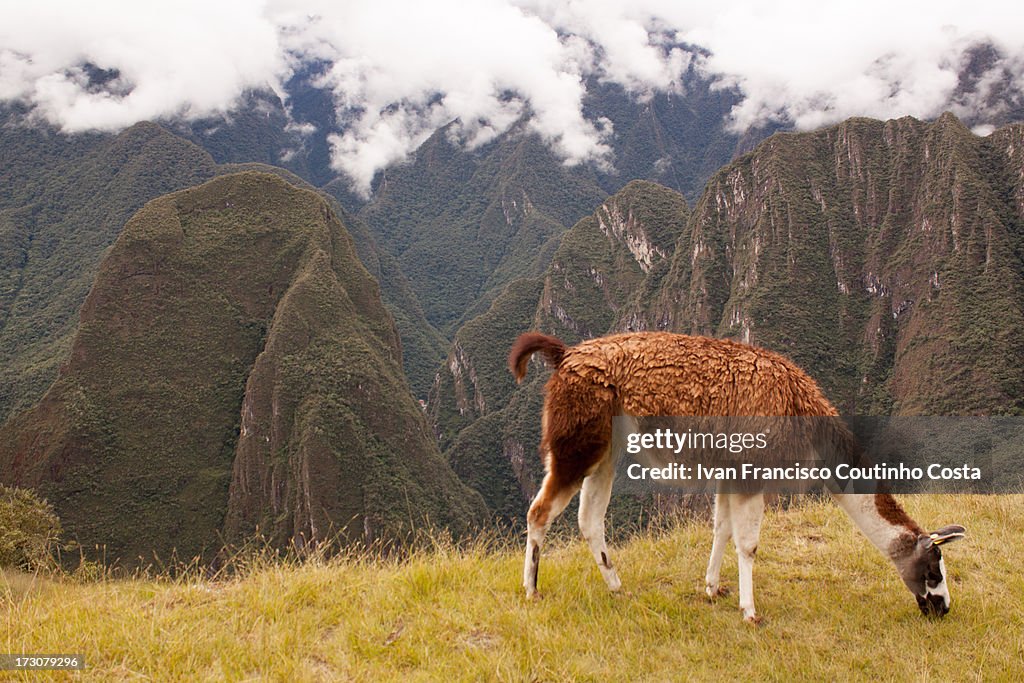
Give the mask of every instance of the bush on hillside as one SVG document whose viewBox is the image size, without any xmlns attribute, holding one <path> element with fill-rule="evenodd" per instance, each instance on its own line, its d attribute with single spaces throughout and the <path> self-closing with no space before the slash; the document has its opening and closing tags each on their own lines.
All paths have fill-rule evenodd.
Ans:
<svg viewBox="0 0 1024 683">
<path fill-rule="evenodd" d="M 53 553 L 61 531 L 60 520 L 49 503 L 31 491 L 0 485 L 0 567 L 33 571 L 53 565 Z"/>
</svg>

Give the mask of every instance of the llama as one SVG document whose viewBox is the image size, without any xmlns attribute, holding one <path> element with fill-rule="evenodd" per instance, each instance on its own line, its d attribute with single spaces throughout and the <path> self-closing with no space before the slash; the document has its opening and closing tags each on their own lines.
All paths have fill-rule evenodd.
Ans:
<svg viewBox="0 0 1024 683">
<path fill-rule="evenodd" d="M 610 590 L 617 591 L 622 584 L 611 562 L 605 540 L 604 518 L 610 498 L 618 449 L 612 449 L 612 417 L 618 414 L 637 416 L 678 415 L 711 416 L 838 416 L 838 412 L 822 393 L 814 380 L 788 359 L 770 351 L 732 341 L 659 332 L 637 332 L 592 339 L 569 349 L 557 338 L 537 333 L 525 333 L 516 340 L 509 354 L 509 366 L 518 383 L 524 378 L 530 356 L 539 351 L 555 370 L 548 381 L 542 417 L 541 452 L 547 474 L 529 509 L 523 581 L 528 599 L 536 596 L 540 552 L 547 531 L 576 493 L 580 492 L 579 527 Z M 964 527 L 952 524 L 929 534 L 924 531 L 887 492 L 871 494 L 832 493 L 835 500 L 869 539 L 894 565 L 925 615 L 944 616 L 950 609 L 950 595 L 940 545 L 964 537 Z M 713 544 L 705 578 L 705 591 L 711 599 L 724 594 L 719 577 L 725 548 L 732 537 L 738 554 L 739 603 L 745 622 L 759 623 L 754 603 L 752 571 L 764 509 L 763 493 L 719 493 L 715 496 Z"/>
</svg>

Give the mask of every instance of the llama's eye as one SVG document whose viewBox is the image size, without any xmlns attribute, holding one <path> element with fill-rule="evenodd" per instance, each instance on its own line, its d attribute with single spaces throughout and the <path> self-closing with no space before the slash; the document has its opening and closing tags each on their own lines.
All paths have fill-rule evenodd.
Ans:
<svg viewBox="0 0 1024 683">
<path fill-rule="evenodd" d="M 928 571 L 926 575 L 926 582 L 929 587 L 934 587 L 943 581 L 943 577 L 940 572 L 932 571 Z"/>
</svg>

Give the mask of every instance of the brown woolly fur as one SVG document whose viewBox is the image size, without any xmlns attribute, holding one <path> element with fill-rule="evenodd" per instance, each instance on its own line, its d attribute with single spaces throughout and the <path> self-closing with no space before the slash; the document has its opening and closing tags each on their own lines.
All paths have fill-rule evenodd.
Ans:
<svg viewBox="0 0 1024 683">
<path fill-rule="evenodd" d="M 789 360 L 773 352 L 732 341 L 659 332 L 638 332 L 593 339 L 567 349 L 558 339 L 536 333 L 522 334 L 511 349 L 509 365 L 518 380 L 524 376 L 529 355 L 540 350 L 557 369 L 547 383 L 542 444 L 546 467 L 560 486 L 574 486 L 597 464 L 609 446 L 613 415 L 703 415 L 834 416 L 839 414 L 810 377 Z"/>
<path fill-rule="evenodd" d="M 891 495 L 883 491 L 881 491 L 875 494 L 875 503 L 877 511 L 881 517 L 892 524 L 902 526 L 917 535 L 926 533 L 905 511 L 902 507 Z"/>
<path fill-rule="evenodd" d="M 553 337 L 537 333 L 523 333 L 516 341 L 510 351 L 508 361 L 509 367 L 517 382 L 521 381 L 525 375 L 529 358 L 535 352 L 542 352 L 553 367 L 557 367 L 561 362 L 566 347 L 561 341 Z"/>
<path fill-rule="evenodd" d="M 750 416 L 838 416 L 838 412 L 811 377 L 786 357 L 768 350 L 728 340 L 660 332 L 626 333 L 588 340 L 570 349 L 554 337 L 532 332 L 520 335 L 509 354 L 509 365 L 518 382 L 524 376 L 530 354 L 540 351 L 557 370 L 547 383 L 542 446 L 546 467 L 559 487 L 577 485 L 605 454 L 610 440 L 612 416 L 622 413 L 637 416 L 672 415 Z M 876 497 L 877 510 L 887 520 L 920 534 L 920 529 L 891 496 L 883 493 Z"/>
<path fill-rule="evenodd" d="M 659 332 L 636 332 L 593 339 L 567 349 L 556 338 L 529 332 L 519 337 L 510 354 L 510 368 L 519 380 L 524 375 L 529 354 L 542 350 L 557 370 L 547 385 L 548 402 L 563 398 L 578 405 L 559 405 L 560 409 L 591 411 L 579 405 L 599 400 L 616 412 L 634 415 L 767 415 L 836 416 L 838 412 L 823 395 L 814 380 L 783 356 L 770 351 L 732 341 Z"/>
<path fill-rule="evenodd" d="M 612 418 L 615 413 L 615 391 L 609 386 L 584 382 L 571 371 L 555 373 L 547 385 L 546 405 L 559 406 L 564 410 L 545 410 L 546 419 L 542 433 L 542 452 L 548 454 L 546 468 L 560 485 L 577 485 L 597 462 L 605 456 L 611 440 Z"/>
</svg>

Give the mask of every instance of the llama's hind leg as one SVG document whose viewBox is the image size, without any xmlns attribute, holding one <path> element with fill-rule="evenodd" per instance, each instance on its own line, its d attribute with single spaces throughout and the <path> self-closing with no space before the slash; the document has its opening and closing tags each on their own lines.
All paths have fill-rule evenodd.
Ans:
<svg viewBox="0 0 1024 683">
<path fill-rule="evenodd" d="M 727 594 L 727 590 L 720 585 L 720 573 L 725 550 L 732 535 L 732 526 L 729 503 L 730 497 L 723 493 L 717 493 L 715 498 L 713 527 L 714 531 L 713 542 L 705 579 L 705 590 L 709 598 L 713 598 Z"/>
<path fill-rule="evenodd" d="M 764 510 L 764 498 L 762 493 L 752 494 L 732 494 L 729 502 L 733 536 L 738 556 L 739 590 L 740 594 L 739 603 L 745 621 L 756 624 L 761 620 L 755 613 L 752 571 L 759 538 L 760 528 Z"/>
<path fill-rule="evenodd" d="M 579 482 L 569 485 L 561 484 L 553 474 L 549 471 L 545 477 L 541 488 L 532 503 L 527 516 L 527 539 L 524 563 L 523 583 L 528 599 L 536 596 L 540 554 L 544 539 L 550 526 L 564 510 L 572 498 L 580 488 Z"/>
<path fill-rule="evenodd" d="M 581 533 L 588 543 L 600 571 L 610 590 L 617 591 L 622 585 L 610 560 L 606 543 L 604 518 L 610 499 L 615 472 L 613 459 L 606 454 L 598 468 L 584 479 L 582 487 L 579 510 L 579 525 Z"/>
</svg>

